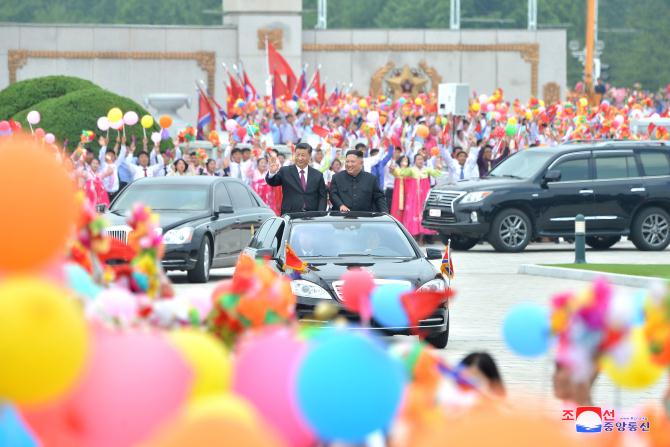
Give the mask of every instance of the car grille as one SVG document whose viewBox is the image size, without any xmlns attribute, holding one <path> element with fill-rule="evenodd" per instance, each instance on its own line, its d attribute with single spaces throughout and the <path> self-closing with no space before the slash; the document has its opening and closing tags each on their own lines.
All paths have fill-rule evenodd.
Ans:
<svg viewBox="0 0 670 447">
<path fill-rule="evenodd" d="M 446 224 L 456 223 L 456 218 L 454 215 L 443 213 L 441 217 L 432 217 L 425 215 L 421 223 L 425 226 L 430 226 L 432 223 L 438 226 Z"/>
<path fill-rule="evenodd" d="M 375 285 L 390 284 L 396 284 L 406 286 L 410 286 L 412 285 L 410 281 L 402 280 L 378 279 L 374 280 Z M 344 281 L 339 280 L 337 281 L 333 281 L 332 284 L 333 290 L 334 290 L 339 301 L 344 301 L 342 294 L 342 288 Z"/>
<path fill-rule="evenodd" d="M 127 226 L 115 226 L 113 227 L 109 227 L 105 229 L 106 234 L 112 238 L 116 239 L 124 243 L 128 244 L 128 236 L 131 230 L 131 228 Z"/>
<path fill-rule="evenodd" d="M 432 189 L 427 198 L 426 207 L 430 206 L 435 207 L 440 207 L 447 208 L 451 209 L 452 213 L 454 212 L 453 205 L 454 201 L 464 195 L 466 193 L 462 191 L 445 191 Z"/>
</svg>

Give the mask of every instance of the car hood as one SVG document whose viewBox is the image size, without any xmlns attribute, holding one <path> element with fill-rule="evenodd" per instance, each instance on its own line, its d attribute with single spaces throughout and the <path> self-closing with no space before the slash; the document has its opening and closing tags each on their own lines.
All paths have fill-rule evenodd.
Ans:
<svg viewBox="0 0 670 447">
<path fill-rule="evenodd" d="M 376 279 L 406 280 L 416 287 L 434 278 L 439 274 L 437 269 L 427 259 L 421 258 L 408 260 L 359 257 L 353 257 L 346 260 L 336 259 L 307 258 L 302 260 L 311 264 L 317 270 L 309 270 L 301 275 L 302 279 L 317 283 L 328 290 L 332 290 L 332 282 L 339 280 L 346 271 L 351 268 L 362 268 L 369 271 Z"/>
<path fill-rule="evenodd" d="M 446 183 L 441 183 L 435 186 L 435 190 L 447 190 L 471 192 L 477 191 L 500 190 L 512 188 L 520 184 L 528 182 L 528 179 L 518 179 L 507 177 L 502 178 L 496 177 L 485 177 L 474 179 L 461 181 L 452 184 Z"/>
<path fill-rule="evenodd" d="M 179 226 L 184 224 L 206 218 L 211 217 L 210 213 L 206 211 L 194 212 L 166 211 L 156 212 L 159 217 L 159 226 L 165 231 Z M 127 221 L 127 216 L 108 211 L 104 215 L 110 226 L 126 225 Z"/>
</svg>

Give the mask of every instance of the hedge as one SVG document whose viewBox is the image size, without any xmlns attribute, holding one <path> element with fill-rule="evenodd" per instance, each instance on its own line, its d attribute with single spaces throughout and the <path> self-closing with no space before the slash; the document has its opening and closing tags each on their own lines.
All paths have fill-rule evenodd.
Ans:
<svg viewBox="0 0 670 447">
<path fill-rule="evenodd" d="M 33 105 L 15 114 L 13 118 L 21 123 L 25 130 L 29 128 L 26 118 L 29 111 L 36 110 L 41 113 L 41 121 L 38 126 L 55 135 L 58 141 L 62 143 L 64 139 L 68 140 L 68 149 L 73 150 L 79 142 L 82 130 L 91 130 L 96 134 L 96 140 L 86 146 L 97 152 L 99 148 L 97 141 L 97 136 L 104 133 L 97 128 L 98 117 L 105 116 L 111 107 L 119 107 L 124 113 L 131 110 L 136 112 L 140 118 L 148 112 L 138 104 L 130 99 L 93 86 L 89 88 L 72 92 L 56 98 L 49 99 Z M 138 146 L 141 146 L 143 135 L 141 124 L 137 124 L 126 128 L 126 135 L 129 143 L 133 134 L 138 138 Z M 117 130 L 109 129 L 110 139 L 113 143 L 117 135 Z M 153 129 L 147 129 L 148 138 L 151 132 L 160 131 L 159 126 L 155 123 Z"/>
<path fill-rule="evenodd" d="M 33 105 L 52 98 L 57 98 L 75 91 L 97 87 L 94 83 L 80 78 L 63 76 L 48 76 L 46 77 L 36 78 L 15 83 L 0 92 L 0 120 L 6 120 L 23 110 L 29 108 Z"/>
</svg>

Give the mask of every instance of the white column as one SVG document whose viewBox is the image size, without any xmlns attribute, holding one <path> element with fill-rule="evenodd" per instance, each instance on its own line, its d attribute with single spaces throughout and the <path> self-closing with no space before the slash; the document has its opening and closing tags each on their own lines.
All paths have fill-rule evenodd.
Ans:
<svg viewBox="0 0 670 447">
<path fill-rule="evenodd" d="M 327 29 L 327 0 L 317 0 L 317 23 L 315 27 L 317 29 Z"/>
<path fill-rule="evenodd" d="M 450 0 L 450 29 L 455 30 L 460 29 L 460 0 Z"/>
<path fill-rule="evenodd" d="M 528 30 L 537 30 L 537 0 L 528 0 Z"/>
</svg>

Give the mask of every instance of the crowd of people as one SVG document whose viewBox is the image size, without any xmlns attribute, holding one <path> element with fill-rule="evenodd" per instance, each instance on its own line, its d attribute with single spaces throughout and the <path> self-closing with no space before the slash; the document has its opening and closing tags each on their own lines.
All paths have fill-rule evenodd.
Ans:
<svg viewBox="0 0 670 447">
<path fill-rule="evenodd" d="M 72 155 L 82 187 L 96 203 L 107 204 L 128 183 L 143 177 L 206 175 L 235 177 L 252 187 L 277 214 L 307 210 L 357 210 L 391 212 L 417 240 L 432 233 L 421 225 L 423 205 L 431 187 L 438 182 L 452 183 L 483 177 L 511 154 L 537 146 L 554 146 L 574 139 L 668 139 L 668 128 L 652 124 L 634 132 L 633 122 L 642 118 L 656 120 L 668 116 L 668 93 L 665 97 L 640 91 L 611 88 L 599 83 L 600 94 L 589 100 L 579 92 L 580 86 L 563 102 L 548 104 L 533 97 L 524 105 L 518 100 L 507 103 L 500 88 L 491 95 L 472 95 L 468 116 L 443 117 L 438 114 L 434 94 L 422 94 L 415 98 L 362 97 L 340 94 L 319 105 L 314 99 L 237 101 L 233 107 L 234 117 L 220 122 L 227 135 L 222 145 L 216 131 L 208 133 L 214 147 L 208 156 L 195 142 L 183 138 L 183 132 L 172 143 L 172 148 L 161 153 L 156 143 L 150 148 L 148 139 L 142 140 L 140 152 L 134 139 L 129 143 L 119 134 L 111 147 L 107 137 L 99 137 L 100 152 L 98 158 L 81 144 Z M 288 166 L 297 166 L 296 176 L 289 175 Z M 365 188 L 360 194 L 353 194 L 353 187 Z M 281 153 L 278 147 L 291 149 Z"/>
</svg>

